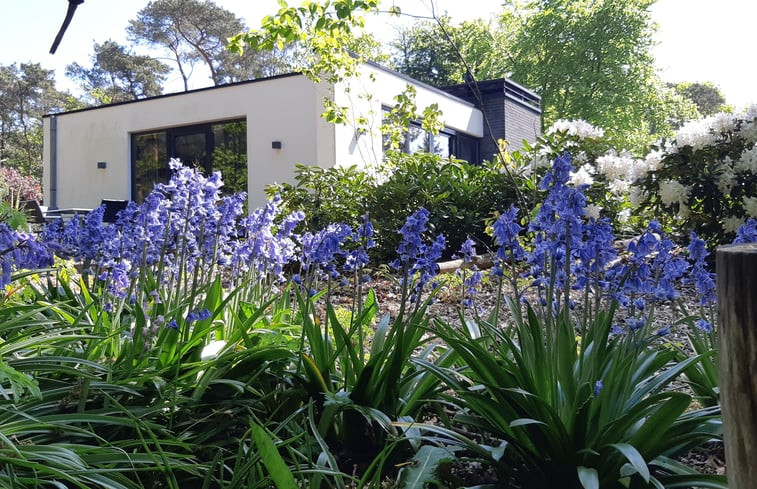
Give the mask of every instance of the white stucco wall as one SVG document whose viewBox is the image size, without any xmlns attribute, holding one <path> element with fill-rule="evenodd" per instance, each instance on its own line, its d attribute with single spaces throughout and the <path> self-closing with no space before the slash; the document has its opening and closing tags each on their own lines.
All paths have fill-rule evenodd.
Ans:
<svg viewBox="0 0 757 489">
<path fill-rule="evenodd" d="M 131 199 L 131 133 L 238 118 L 246 118 L 250 209 L 265 204 L 264 186 L 274 182 L 291 181 L 296 163 L 328 166 L 334 163 L 334 127 L 321 120 L 322 101 L 327 92 L 325 86 L 317 86 L 302 76 L 295 75 L 157 98 L 141 101 L 57 115 L 57 204 L 58 208 L 75 207 L 95 208 L 103 198 Z M 44 169 L 43 182 L 45 203 L 50 203 L 50 116 L 44 120 Z M 272 149 L 271 141 L 281 141 L 282 149 Z M 107 169 L 97 169 L 97 162 L 107 162 Z"/>
<path fill-rule="evenodd" d="M 408 83 L 412 83 L 416 90 L 415 104 L 420 115 L 426 107 L 436 103 L 442 114 L 441 121 L 447 127 L 477 138 L 483 137 L 483 114 L 471 104 L 447 93 L 372 64 L 368 64 L 363 67 L 360 76 L 338 85 L 335 90 L 334 100 L 337 105 L 349 108 L 352 121 L 362 117 L 368 120 L 370 129 L 365 134 L 357 135 L 354 125 L 341 125 L 336 127 L 336 164 L 345 166 L 354 165 L 361 167 L 380 164 L 382 157 L 382 138 L 380 130 L 382 123 L 382 106 L 391 107 L 395 105 L 394 97 L 404 91 Z"/>
<path fill-rule="evenodd" d="M 57 187 L 56 204 L 58 208 L 80 207 L 94 208 L 104 199 L 128 199 L 132 198 L 131 134 L 244 117 L 247 121 L 248 187 L 250 210 L 263 205 L 266 200 L 264 186 L 277 182 L 293 182 L 295 164 L 329 166 L 354 164 L 364 168 L 381 163 L 382 145 L 380 130 L 382 105 L 394 106 L 393 97 L 403 91 L 410 79 L 373 65 L 365 65 L 361 76 L 348 82 L 349 92 L 343 86 L 317 85 L 300 75 L 285 76 L 161 97 L 57 115 Z M 483 136 L 482 114 L 473 105 L 425 85 L 416 84 L 416 101 L 419 112 L 432 103 L 438 103 L 445 126 L 476 137 Z M 353 117 L 364 116 L 370 121 L 370 131 L 357 137 L 353 126 L 331 125 L 321 117 L 325 96 L 333 97 L 338 105 L 349 106 Z M 50 126 L 53 115 L 44 119 L 44 151 L 43 184 L 45 203 L 51 204 L 50 181 L 51 151 Z M 282 149 L 271 149 L 272 141 L 281 141 Z M 97 162 L 106 162 L 106 169 L 98 169 Z"/>
</svg>

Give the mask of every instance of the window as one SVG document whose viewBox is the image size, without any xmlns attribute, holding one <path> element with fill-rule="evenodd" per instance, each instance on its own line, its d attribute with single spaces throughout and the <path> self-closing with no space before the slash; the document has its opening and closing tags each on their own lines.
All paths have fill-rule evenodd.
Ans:
<svg viewBox="0 0 757 489">
<path fill-rule="evenodd" d="M 412 122 L 403 136 L 400 146 L 400 151 L 409 154 L 424 151 L 436 154 L 446 158 L 452 156 L 472 162 L 478 162 L 477 156 L 478 148 L 477 139 L 463 134 L 457 134 L 453 129 L 445 128 L 435 135 L 423 129 L 420 124 Z M 389 135 L 383 135 L 383 148 L 385 153 L 389 148 Z M 384 124 L 390 124 L 387 115 L 391 109 L 384 107 L 383 112 Z"/>
<path fill-rule="evenodd" d="M 214 171 L 221 171 L 224 184 L 223 191 L 228 194 L 247 191 L 247 157 L 246 120 L 233 120 L 206 124 L 177 127 L 160 131 L 132 134 L 132 172 L 133 176 L 132 199 L 141 203 L 156 183 L 166 183 L 170 177 L 168 162 L 170 158 L 178 158 L 186 165 L 202 169 L 207 176 Z"/>
</svg>

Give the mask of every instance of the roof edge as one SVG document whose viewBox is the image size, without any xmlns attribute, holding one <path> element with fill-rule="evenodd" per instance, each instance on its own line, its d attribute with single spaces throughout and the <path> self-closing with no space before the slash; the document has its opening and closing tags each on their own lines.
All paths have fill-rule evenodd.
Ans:
<svg viewBox="0 0 757 489">
<path fill-rule="evenodd" d="M 218 89 L 222 89 L 244 85 L 296 76 L 305 76 L 301 73 L 295 72 L 250 80 L 239 81 L 221 85 L 204 87 L 191 90 L 164 94 L 132 100 L 124 101 L 72 110 L 45 114 L 43 118 L 54 116 L 65 115 L 112 107 L 137 103 L 177 96 L 196 93 Z"/>
</svg>

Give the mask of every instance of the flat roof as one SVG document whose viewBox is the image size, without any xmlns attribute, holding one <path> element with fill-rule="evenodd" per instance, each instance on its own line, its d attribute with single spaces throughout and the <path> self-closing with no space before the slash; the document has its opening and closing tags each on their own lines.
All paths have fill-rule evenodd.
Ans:
<svg viewBox="0 0 757 489">
<path fill-rule="evenodd" d="M 268 81 L 295 76 L 305 76 L 298 72 L 291 73 L 230 83 L 221 85 L 205 87 L 186 91 L 169 93 L 143 98 L 112 103 L 72 110 L 45 114 L 44 117 L 58 116 L 101 109 L 105 108 L 150 101 L 159 99 L 203 92 L 213 90 L 221 90 L 227 88 Z M 469 101 L 452 93 L 417 80 L 411 77 L 371 61 L 365 61 L 366 65 L 393 75 L 415 85 L 433 92 L 441 96 L 452 99 L 460 103 L 474 107 L 476 106 Z M 485 83 L 487 81 L 481 81 L 479 84 Z"/>
<path fill-rule="evenodd" d="M 230 83 L 221 85 L 205 87 L 185 91 L 168 93 L 149 97 L 106 104 L 74 110 L 45 114 L 43 117 L 57 116 L 89 111 L 124 105 L 145 102 L 160 99 L 196 93 L 213 90 L 221 90 L 227 88 L 267 81 L 296 76 L 304 76 L 298 72 L 296 73 L 290 73 L 261 78 Z"/>
</svg>

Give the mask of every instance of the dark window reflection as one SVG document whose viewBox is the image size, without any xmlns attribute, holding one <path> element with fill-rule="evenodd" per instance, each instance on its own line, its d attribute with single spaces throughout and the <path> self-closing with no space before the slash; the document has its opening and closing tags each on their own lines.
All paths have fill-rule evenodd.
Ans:
<svg viewBox="0 0 757 489">
<path fill-rule="evenodd" d="M 206 124 L 171 128 L 166 130 L 132 135 L 133 199 L 138 202 L 142 201 L 156 183 L 166 183 L 170 177 L 168 163 L 170 158 L 178 158 L 186 165 L 201 169 L 207 175 L 220 170 L 224 184 L 223 191 L 227 194 L 247 191 L 247 160 L 246 121 L 236 120 Z"/>
</svg>

